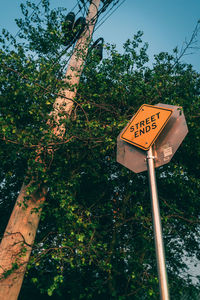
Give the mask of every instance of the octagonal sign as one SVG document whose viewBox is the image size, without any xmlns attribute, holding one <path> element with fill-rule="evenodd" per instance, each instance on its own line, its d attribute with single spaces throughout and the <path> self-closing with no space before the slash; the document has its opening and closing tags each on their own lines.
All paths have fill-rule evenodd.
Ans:
<svg viewBox="0 0 200 300">
<path fill-rule="evenodd" d="M 158 103 L 155 107 L 163 108 L 167 109 L 172 112 L 166 124 L 162 128 L 153 145 L 155 160 L 155 167 L 158 167 L 168 163 L 170 161 L 185 137 L 188 133 L 188 129 L 184 115 L 181 107 Z M 117 139 L 117 162 L 118 162 L 132 171 L 136 173 L 139 173 L 147 170 L 146 155 L 146 151 L 139 148 L 121 138 L 126 129 L 131 124 L 129 123 L 121 132 Z"/>
</svg>

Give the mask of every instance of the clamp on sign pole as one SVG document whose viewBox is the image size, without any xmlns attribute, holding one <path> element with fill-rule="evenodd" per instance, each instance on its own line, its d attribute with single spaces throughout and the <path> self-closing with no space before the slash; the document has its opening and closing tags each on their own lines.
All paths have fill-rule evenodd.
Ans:
<svg viewBox="0 0 200 300">
<path fill-rule="evenodd" d="M 160 294 L 160 299 L 163 300 L 169 300 L 170 298 L 169 294 L 166 267 L 164 250 L 164 246 L 162 232 L 160 213 L 158 197 L 156 181 L 154 162 L 155 157 L 153 155 L 153 151 L 151 146 L 150 148 L 147 152 L 147 156 L 146 158 L 148 169 L 149 183 L 151 199 L 152 209 L 153 224 L 154 232 L 155 245 L 156 251 L 157 266 L 159 278 Z"/>
</svg>

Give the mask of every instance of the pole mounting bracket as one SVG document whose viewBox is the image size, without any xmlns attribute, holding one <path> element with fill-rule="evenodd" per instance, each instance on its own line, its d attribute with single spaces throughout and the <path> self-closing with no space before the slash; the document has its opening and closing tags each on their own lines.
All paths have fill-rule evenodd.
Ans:
<svg viewBox="0 0 200 300">
<path fill-rule="evenodd" d="M 148 159 L 156 159 L 156 156 L 151 155 L 147 155 L 148 156 L 144 159 L 145 163 Z"/>
</svg>

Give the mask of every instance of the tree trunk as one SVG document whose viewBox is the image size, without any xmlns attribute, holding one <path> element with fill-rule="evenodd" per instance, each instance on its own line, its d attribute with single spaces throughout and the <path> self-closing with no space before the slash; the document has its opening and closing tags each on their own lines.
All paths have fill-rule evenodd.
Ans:
<svg viewBox="0 0 200 300">
<path fill-rule="evenodd" d="M 28 186 L 23 185 L 15 205 L 0 245 L 0 300 L 15 300 L 18 298 L 26 268 L 31 252 L 39 222 L 41 213 L 41 206 L 44 202 L 46 197 L 46 192 L 45 188 L 40 188 L 30 196 L 29 200 L 25 200 L 27 188 Z M 54 104 L 54 109 L 51 114 L 53 115 L 57 125 L 54 129 L 54 133 L 61 138 L 62 138 L 65 131 L 64 125 L 59 125 L 61 118 L 66 118 L 70 116 L 74 104 L 73 99 L 75 97 L 81 74 L 84 66 L 85 58 L 87 54 L 89 44 L 97 18 L 97 14 L 100 0 L 93 0 L 90 6 L 87 18 L 86 19 L 88 25 L 86 31 L 78 41 L 75 48 L 74 53 L 71 58 L 66 74 L 66 79 L 70 84 L 72 86 L 76 85 L 73 91 L 64 91 L 63 97 L 57 98 Z M 24 201 L 26 202 L 27 208 L 24 207 Z M 63 113 L 63 117 L 59 117 L 61 112 Z"/>
<path fill-rule="evenodd" d="M 0 300 L 13 300 L 17 299 L 22 283 L 27 264 L 29 260 L 30 255 L 34 241 L 40 217 L 41 211 L 40 207 L 43 203 L 45 199 L 46 193 L 44 188 L 39 190 L 31 195 L 30 199 L 26 201 L 27 208 L 24 207 L 24 201 L 26 196 L 26 192 L 27 186 L 23 185 L 18 197 L 2 240 L 1 245 L 0 259 L 1 263 L 1 272 L 0 295 Z M 33 209 L 38 211 L 33 213 Z"/>
</svg>

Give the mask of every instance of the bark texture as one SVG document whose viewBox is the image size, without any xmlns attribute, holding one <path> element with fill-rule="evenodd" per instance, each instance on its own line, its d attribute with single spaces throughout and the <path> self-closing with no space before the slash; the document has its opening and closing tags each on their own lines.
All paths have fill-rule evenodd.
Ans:
<svg viewBox="0 0 200 300">
<path fill-rule="evenodd" d="M 41 213 L 41 206 L 45 199 L 46 192 L 44 188 L 43 188 L 32 194 L 30 198 L 26 202 L 27 207 L 24 206 L 25 197 L 27 196 L 26 193 L 27 186 L 23 185 L 18 197 L 2 240 L 0 248 L 0 259 L 1 265 L 0 274 L 1 278 L 0 289 L 0 300 L 13 300 L 17 299 L 19 294 L 23 279 L 26 268 L 34 242 L 35 237 Z M 38 210 L 37 213 L 33 211 Z"/>
</svg>

